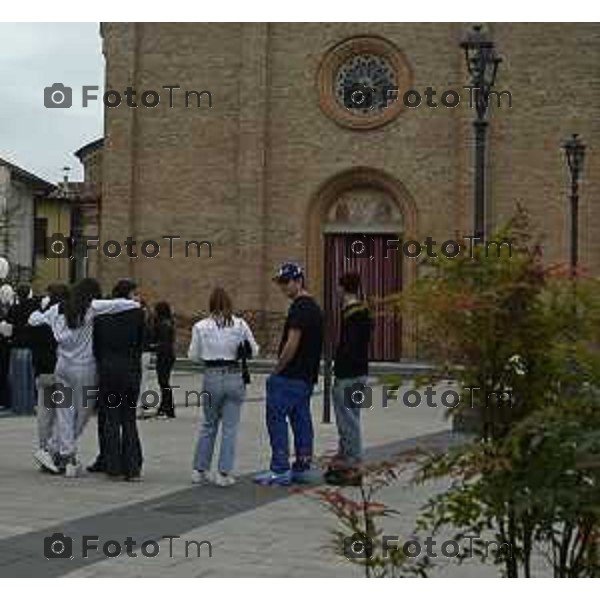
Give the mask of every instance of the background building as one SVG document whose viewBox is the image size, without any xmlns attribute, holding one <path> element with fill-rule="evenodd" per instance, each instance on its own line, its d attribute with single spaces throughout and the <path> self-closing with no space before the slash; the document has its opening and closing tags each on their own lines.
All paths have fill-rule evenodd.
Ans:
<svg viewBox="0 0 600 600">
<path fill-rule="evenodd" d="M 41 233 L 36 224 L 36 212 L 58 220 L 62 208 L 53 203 L 48 204 L 44 199 L 56 188 L 53 184 L 5 160 L 0 158 L 0 255 L 6 258 L 10 265 L 9 279 L 13 282 L 31 282 L 37 260 L 44 247 L 38 246 L 42 240 Z"/>
<path fill-rule="evenodd" d="M 211 241 L 212 256 L 184 257 L 181 242 L 170 259 L 168 249 L 155 258 L 99 257 L 98 273 L 105 286 L 124 275 L 138 278 L 149 300 L 170 299 L 184 323 L 205 307 L 212 286 L 220 284 L 233 293 L 236 305 L 256 324 L 260 341 L 272 351 L 286 303 L 270 280 L 277 263 L 295 259 L 306 266 L 309 287 L 332 310 L 336 305 L 334 290 L 337 274 L 350 264 L 363 270 L 369 295 L 386 295 L 407 285 L 418 275 L 415 259 L 383 260 L 384 236 L 423 240 L 429 235 L 439 243 L 472 231 L 473 109 L 468 106 L 468 77 L 460 44 L 468 24 L 267 23 L 104 23 L 102 29 L 106 67 L 106 89 L 124 91 L 129 85 L 137 91 L 137 109 L 122 104 L 106 109 L 102 170 L 101 234 L 104 240 L 162 240 L 162 236 L 178 236 L 183 240 Z M 495 88 L 512 93 L 512 107 L 491 108 L 487 178 L 488 218 L 492 226 L 510 218 L 518 201 L 527 207 L 537 230 L 545 234 L 544 252 L 548 261 L 568 261 L 568 177 L 560 144 L 570 133 L 581 132 L 589 147 L 581 193 L 580 259 L 596 273 L 600 270 L 599 157 L 600 109 L 596 99 L 600 83 L 600 26 L 596 24 L 534 24 L 500 23 L 486 26 L 503 60 Z M 396 85 L 402 90 L 435 88 L 438 100 L 445 90 L 459 90 L 462 101 L 456 108 L 404 107 L 399 103 L 364 113 L 343 108 L 343 86 L 364 80 Z M 409 319 L 401 324 L 383 316 L 378 323 L 372 356 L 384 359 L 415 356 L 417 333 Z M 345 247 L 358 232 L 374 236 L 375 259 L 369 264 L 346 260 Z M 159 91 L 162 102 L 151 109 L 141 104 L 142 91 Z M 193 96 L 185 106 L 185 91 L 205 92 Z M 172 107 L 165 86 L 174 86 Z"/>
</svg>

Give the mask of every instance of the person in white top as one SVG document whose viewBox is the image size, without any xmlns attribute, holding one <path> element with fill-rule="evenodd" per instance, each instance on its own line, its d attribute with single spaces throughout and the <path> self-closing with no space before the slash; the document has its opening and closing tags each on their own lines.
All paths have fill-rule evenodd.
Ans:
<svg viewBox="0 0 600 600">
<path fill-rule="evenodd" d="M 192 337 L 188 352 L 189 359 L 195 362 L 204 362 L 205 368 L 202 397 L 208 399 L 203 400 L 203 409 L 204 419 L 200 429 L 195 455 L 192 483 L 203 483 L 208 482 L 214 447 L 219 426 L 221 424 L 221 438 L 218 468 L 214 480 L 217 485 L 224 486 L 232 485 L 236 481 L 231 474 L 234 466 L 237 435 L 242 403 L 245 398 L 245 387 L 238 359 L 240 347 L 249 349 L 250 356 L 257 356 L 259 348 L 249 327 L 244 319 L 233 316 L 231 299 L 222 288 L 215 288 L 211 294 L 209 301 L 210 316 L 197 322 L 192 329 Z"/>
<path fill-rule="evenodd" d="M 126 299 L 100 300 L 101 291 L 96 279 L 86 278 L 74 284 L 70 290 L 64 303 L 55 305 L 47 310 L 37 310 L 29 316 L 29 325 L 36 326 L 45 324 L 50 326 L 57 342 L 57 361 L 54 374 L 56 383 L 53 393 L 45 399 L 45 408 L 56 411 L 54 445 L 56 449 L 56 456 L 45 457 L 45 463 L 54 463 L 57 472 L 65 470 L 65 475 L 69 477 L 77 476 L 81 470 L 77 457 L 76 442 L 81 435 L 92 413 L 97 394 L 97 381 L 96 364 L 92 346 L 93 320 L 96 315 L 114 313 L 140 307 L 138 302 Z"/>
</svg>

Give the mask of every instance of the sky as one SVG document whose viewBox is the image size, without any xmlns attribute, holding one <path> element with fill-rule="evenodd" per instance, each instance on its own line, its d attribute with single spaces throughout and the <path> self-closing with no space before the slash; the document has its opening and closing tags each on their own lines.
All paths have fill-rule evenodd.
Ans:
<svg viewBox="0 0 600 600">
<path fill-rule="evenodd" d="M 69 179 L 76 182 L 84 177 L 81 165 L 73 153 L 82 146 L 102 136 L 103 132 L 103 108 L 101 102 L 93 101 L 86 108 L 82 107 L 82 85 L 95 85 L 100 87 L 95 94 L 101 97 L 104 78 L 104 62 L 98 23 L 0 23 L 0 157 L 13 163 L 51 182 L 62 181 L 65 166 L 70 166 Z M 72 88 L 72 108 L 45 108 L 44 103 L 44 88 L 60 83 Z"/>
</svg>

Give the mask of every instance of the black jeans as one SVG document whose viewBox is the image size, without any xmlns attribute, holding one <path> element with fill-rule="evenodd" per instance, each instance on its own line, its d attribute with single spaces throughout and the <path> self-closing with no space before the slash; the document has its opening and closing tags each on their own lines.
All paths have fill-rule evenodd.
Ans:
<svg viewBox="0 0 600 600">
<path fill-rule="evenodd" d="M 164 414 L 170 417 L 174 417 L 175 415 L 173 396 L 173 392 L 170 386 L 170 378 L 175 359 L 172 357 L 162 357 L 158 356 L 156 364 L 156 370 L 158 382 L 161 389 L 161 401 L 158 410 L 158 414 Z"/>
<path fill-rule="evenodd" d="M 140 372 L 117 372 L 111 370 L 107 372 L 99 372 L 99 436 L 101 463 L 107 473 L 113 475 L 136 476 L 140 474 L 143 460 L 141 443 L 139 437 L 136 418 L 136 409 L 140 386 Z"/>
<path fill-rule="evenodd" d="M 8 375 L 10 354 L 10 347 L 3 339 L 0 343 L 0 405 L 9 408 L 11 403 L 10 394 L 10 388 L 8 379 Z"/>
<path fill-rule="evenodd" d="M 106 408 L 99 395 L 97 405 L 97 433 L 99 452 L 94 463 L 96 467 L 102 470 L 106 470 Z"/>
</svg>

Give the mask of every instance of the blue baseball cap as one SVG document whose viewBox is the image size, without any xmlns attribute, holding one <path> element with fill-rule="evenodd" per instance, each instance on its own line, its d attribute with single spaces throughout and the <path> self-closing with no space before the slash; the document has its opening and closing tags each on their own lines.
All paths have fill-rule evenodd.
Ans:
<svg viewBox="0 0 600 600">
<path fill-rule="evenodd" d="M 292 280 L 300 279 L 304 277 L 304 273 L 301 267 L 294 263 L 283 263 L 279 268 L 276 275 L 273 277 L 273 281 L 280 283 L 286 283 Z"/>
</svg>

